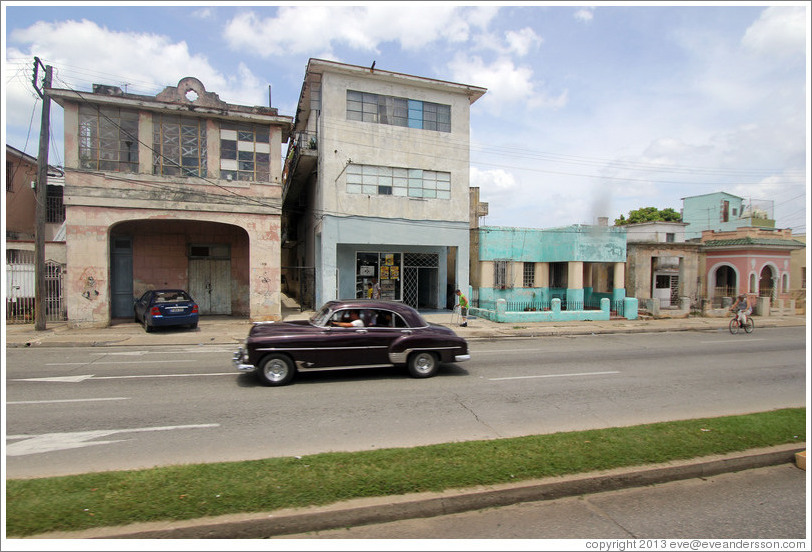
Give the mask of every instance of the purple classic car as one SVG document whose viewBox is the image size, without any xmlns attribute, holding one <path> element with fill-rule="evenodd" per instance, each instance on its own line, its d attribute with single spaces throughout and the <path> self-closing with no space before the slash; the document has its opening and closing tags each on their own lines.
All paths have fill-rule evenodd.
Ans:
<svg viewBox="0 0 812 552">
<path fill-rule="evenodd" d="M 254 372 L 262 383 L 272 386 L 289 384 L 297 372 L 403 365 L 407 366 L 410 375 L 417 378 L 426 378 L 436 375 L 441 363 L 461 362 L 469 359 L 467 342 L 446 327 L 429 323 L 416 311 L 405 304 L 394 302 L 363 300 L 329 301 L 311 319 L 280 322 L 254 323 L 244 344 L 234 355 L 233 362 L 238 371 Z"/>
</svg>

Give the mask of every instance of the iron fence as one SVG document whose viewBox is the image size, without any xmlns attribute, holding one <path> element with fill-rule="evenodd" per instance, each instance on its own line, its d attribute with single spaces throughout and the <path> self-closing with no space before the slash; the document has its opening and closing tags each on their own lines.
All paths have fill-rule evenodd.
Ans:
<svg viewBox="0 0 812 552">
<path fill-rule="evenodd" d="M 36 282 L 33 251 L 8 250 L 6 268 L 6 322 L 14 324 L 34 323 L 36 315 L 35 287 Z M 45 282 L 45 294 L 42 300 L 42 305 L 45 312 L 45 320 L 50 322 L 63 321 L 67 320 L 67 310 L 64 298 L 64 281 L 65 269 L 64 265 L 51 261 L 46 261 L 44 278 Z"/>
</svg>

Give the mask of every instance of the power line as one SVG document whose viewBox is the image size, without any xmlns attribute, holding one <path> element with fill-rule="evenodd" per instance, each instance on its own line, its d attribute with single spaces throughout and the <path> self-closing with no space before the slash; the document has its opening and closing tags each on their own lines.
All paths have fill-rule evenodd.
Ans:
<svg viewBox="0 0 812 552">
<path fill-rule="evenodd" d="M 281 201 L 276 204 L 268 202 L 254 196 L 247 196 L 230 189 L 207 177 L 198 177 L 207 183 L 225 191 L 229 194 L 245 201 L 273 209 L 281 209 Z M 588 176 L 596 178 L 612 178 L 626 182 L 631 181 L 641 181 L 650 183 L 679 184 L 688 184 L 680 181 L 653 181 L 649 179 L 633 179 L 617 177 L 610 177 L 551 171 L 546 171 L 539 169 L 528 169 L 520 167 L 508 167 L 523 170 L 530 170 L 570 176 Z M 466 142 L 452 138 L 441 133 L 436 134 L 430 133 L 423 142 L 427 141 L 438 146 L 455 146 Z M 358 126 L 339 120 L 334 119 L 329 123 L 324 123 L 324 129 L 328 131 L 356 130 Z M 188 192 L 162 183 L 150 184 L 135 179 L 119 178 L 139 185 L 161 188 L 173 193 Z M 329 215 L 342 217 L 357 216 L 353 213 L 345 213 L 334 211 L 319 210 L 314 212 L 314 217 Z M 133 136 L 137 143 L 144 145 L 150 151 L 173 164 L 177 163 L 156 151 L 153 147 L 138 140 L 137 136 Z M 91 103 L 82 93 L 73 88 L 59 76 L 60 82 L 86 102 Z M 369 144 L 344 140 L 343 145 L 369 147 Z M 99 115 L 104 117 L 111 124 L 120 129 L 120 125 L 99 111 Z M 560 156 L 564 158 L 569 157 L 595 163 L 598 159 L 593 157 L 596 161 L 589 161 L 590 158 L 574 156 Z M 421 154 L 417 154 L 436 160 L 438 155 L 429 153 Z M 226 196 L 219 196 L 204 192 L 200 193 L 211 198 L 223 198 Z M 718 186 L 718 183 L 706 183 L 710 185 Z M 703 183 L 690 183 L 698 186 Z M 506 167 L 506 165 L 494 165 L 501 167 Z M 463 161 L 459 157 L 457 161 Z M 685 170 L 691 169 L 681 168 Z"/>
<path fill-rule="evenodd" d="M 137 143 L 142 145 L 149 149 L 155 155 L 166 161 L 171 165 L 175 165 L 180 166 L 173 160 L 158 152 L 151 146 L 140 140 L 137 135 L 133 136 L 127 131 L 122 128 L 121 125 L 102 112 L 101 108 L 90 101 L 80 92 L 72 88 L 60 78 L 59 80 L 71 91 L 76 94 L 89 105 L 93 106 L 96 110 L 98 114 L 119 130 L 124 132 Z M 196 176 L 208 183 L 221 189 L 234 196 L 239 197 L 249 202 L 258 204 L 264 206 L 273 207 L 259 200 L 256 196 L 247 196 L 221 185 L 217 181 L 201 176 Z M 171 190 L 171 188 L 165 186 L 168 190 L 177 192 L 181 190 Z M 155 186 L 164 186 L 162 183 Z M 203 192 L 204 197 L 207 194 Z M 143 182 L 138 181 L 139 184 Z"/>
<path fill-rule="evenodd" d="M 421 138 L 421 143 L 437 147 L 448 146 L 469 146 L 471 152 L 489 155 L 499 155 L 528 160 L 611 170 L 626 170 L 639 173 L 643 172 L 679 174 L 702 176 L 706 178 L 699 182 L 695 181 L 616 176 L 548 169 L 502 163 L 490 163 L 483 160 L 469 159 L 472 166 L 480 166 L 563 176 L 589 178 L 602 180 L 640 182 L 655 184 L 706 186 L 727 186 L 741 184 L 742 179 L 753 181 L 779 174 L 785 183 L 792 184 L 805 182 L 802 170 L 798 169 L 760 168 L 740 169 L 666 165 L 662 164 L 546 152 L 525 147 L 503 146 L 485 146 L 442 135 L 445 133 L 429 133 Z M 151 91 L 160 90 L 163 84 L 137 79 L 131 75 L 127 76 L 91 70 L 77 66 L 62 64 L 62 68 L 69 68 L 73 70 L 60 72 L 60 80 L 73 89 L 61 75 L 97 76 L 117 81 L 143 85 Z M 358 128 L 351 123 L 332 118 L 325 128 L 333 128 L 338 131 L 346 131 Z M 729 183 L 709 181 L 707 177 L 728 177 L 737 180 Z M 369 144 L 345 142 L 349 146 L 365 146 Z M 334 123 L 335 127 L 329 126 Z"/>
</svg>

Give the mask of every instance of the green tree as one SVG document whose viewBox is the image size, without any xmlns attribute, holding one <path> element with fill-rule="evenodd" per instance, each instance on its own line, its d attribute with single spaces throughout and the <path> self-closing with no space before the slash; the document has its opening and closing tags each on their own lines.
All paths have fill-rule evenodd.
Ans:
<svg viewBox="0 0 812 552">
<path fill-rule="evenodd" d="M 628 219 L 621 214 L 619 218 L 615 219 L 615 225 L 618 226 L 629 224 L 664 221 L 667 222 L 681 222 L 681 215 L 672 208 L 667 208 L 659 211 L 656 207 L 645 207 L 639 209 L 630 211 Z"/>
</svg>

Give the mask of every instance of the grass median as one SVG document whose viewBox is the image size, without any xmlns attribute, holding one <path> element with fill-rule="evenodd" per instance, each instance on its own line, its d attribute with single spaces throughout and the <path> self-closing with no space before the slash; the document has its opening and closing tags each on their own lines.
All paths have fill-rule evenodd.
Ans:
<svg viewBox="0 0 812 552">
<path fill-rule="evenodd" d="M 790 443 L 805 443 L 806 415 L 804 407 L 743 415 L 678 421 L 605 429 L 371 451 L 324 453 L 300 457 L 284 457 L 250 461 L 169 466 L 142 470 L 106 472 L 48 478 L 7 480 L 6 517 L 8 537 L 25 537 L 53 531 L 69 531 L 150 521 L 180 520 L 244 512 L 257 512 L 325 504 L 351 499 L 486 485 L 672 461 Z"/>
</svg>

